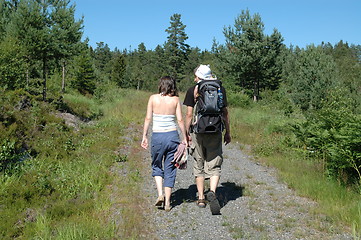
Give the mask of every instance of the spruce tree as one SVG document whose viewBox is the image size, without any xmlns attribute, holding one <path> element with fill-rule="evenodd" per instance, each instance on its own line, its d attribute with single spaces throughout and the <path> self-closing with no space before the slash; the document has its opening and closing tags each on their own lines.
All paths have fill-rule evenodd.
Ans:
<svg viewBox="0 0 361 240">
<path fill-rule="evenodd" d="M 111 65 L 111 70 L 110 79 L 114 82 L 119 86 L 124 86 L 124 75 L 126 70 L 126 66 L 125 59 L 124 55 L 118 51 L 117 50 L 114 54 Z"/>
<path fill-rule="evenodd" d="M 72 82 L 72 86 L 76 89 L 81 93 L 85 95 L 86 94 L 93 94 L 95 90 L 96 87 L 95 82 L 96 78 L 95 75 L 95 71 L 93 67 L 93 61 L 88 50 L 89 49 L 85 49 L 81 54 L 74 59 L 75 64 L 76 64 L 75 68 L 75 72 L 74 74 L 75 76 Z"/>
<path fill-rule="evenodd" d="M 97 44 L 97 48 L 94 51 L 95 65 L 100 74 L 102 75 L 103 79 L 103 80 L 108 79 L 111 71 L 111 65 L 110 63 L 112 58 L 112 54 L 108 44 L 107 44 L 103 42 L 99 42 L 95 44 Z"/>
<path fill-rule="evenodd" d="M 183 67 L 185 62 L 188 58 L 189 51 L 190 47 L 185 41 L 189 38 L 185 32 L 186 25 L 183 24 L 181 20 L 181 14 L 173 14 L 170 19 L 170 26 L 165 30 L 168 34 L 167 41 L 165 44 L 165 48 L 166 54 L 168 58 L 169 74 L 174 77 L 179 81 L 180 79 L 184 77 L 184 71 Z"/>
</svg>

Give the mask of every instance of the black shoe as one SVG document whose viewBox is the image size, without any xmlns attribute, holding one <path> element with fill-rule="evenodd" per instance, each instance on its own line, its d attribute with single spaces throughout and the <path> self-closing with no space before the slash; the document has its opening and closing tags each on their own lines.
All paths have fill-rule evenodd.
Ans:
<svg viewBox="0 0 361 240">
<path fill-rule="evenodd" d="M 220 215 L 220 208 L 221 208 L 218 200 L 215 193 L 213 191 L 209 191 L 207 194 L 207 198 L 208 202 L 209 202 L 210 208 L 212 215 Z"/>
</svg>

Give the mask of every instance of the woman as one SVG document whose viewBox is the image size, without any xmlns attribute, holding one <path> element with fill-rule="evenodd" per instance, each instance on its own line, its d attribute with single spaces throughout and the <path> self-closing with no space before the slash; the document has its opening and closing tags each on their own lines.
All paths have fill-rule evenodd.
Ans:
<svg viewBox="0 0 361 240">
<path fill-rule="evenodd" d="M 176 87 L 176 83 L 174 79 L 168 76 L 161 78 L 159 84 L 159 93 L 150 96 L 147 107 L 147 111 L 144 123 L 143 137 L 141 145 L 144 149 L 148 149 L 148 140 L 147 135 L 151 120 L 153 119 L 151 152 L 152 160 L 152 175 L 155 179 L 158 195 L 155 205 L 160 206 L 164 205 L 164 209 L 169 212 L 171 208 L 170 203 L 171 192 L 174 186 L 177 168 L 171 162 L 180 142 L 176 124 L 176 118 L 183 138 L 183 143 L 187 144 L 184 122 L 182 116 L 181 106 Z M 163 179 L 164 181 L 164 188 L 165 196 L 163 193 Z"/>
</svg>

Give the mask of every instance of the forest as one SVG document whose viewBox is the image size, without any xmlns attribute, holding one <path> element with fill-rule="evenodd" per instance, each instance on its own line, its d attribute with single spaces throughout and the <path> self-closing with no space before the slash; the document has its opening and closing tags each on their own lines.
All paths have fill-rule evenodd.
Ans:
<svg viewBox="0 0 361 240">
<path fill-rule="evenodd" d="M 116 89 L 124 96 L 131 98 L 129 92 L 137 96 L 145 92 L 156 92 L 159 78 L 166 75 L 176 78 L 179 90 L 183 92 L 193 84 L 193 69 L 200 64 L 209 64 L 216 75 L 223 83 L 227 90 L 230 109 L 244 109 L 250 112 L 257 106 L 271 106 L 289 122 L 273 130 L 272 135 L 286 135 L 282 147 L 289 150 L 273 150 L 264 154 L 269 155 L 279 151 L 297 151 L 306 161 L 314 163 L 328 180 L 336 182 L 345 189 L 359 195 L 361 190 L 361 45 L 340 41 L 334 45 L 326 42 L 311 44 L 304 48 L 296 46 L 286 46 L 282 35 L 276 28 L 270 36 L 264 33 L 265 26 L 259 14 L 244 10 L 235 18 L 234 25 L 224 27 L 225 44 L 221 44 L 214 40 L 210 51 L 187 45 L 187 30 L 178 12 L 171 16 L 165 43 L 148 50 L 144 43 L 140 43 L 136 49 L 110 49 L 106 42 L 98 42 L 96 47 L 89 46 L 88 39 L 83 40 L 83 19 L 75 19 L 76 6 L 71 4 L 69 0 L 0 0 L 0 169 L 1 173 L 0 202 L 0 212 L 9 220 L 0 226 L 0 235 L 4 238 L 27 236 L 34 236 L 26 222 L 18 223 L 22 227 L 11 228 L 18 220 L 11 212 L 30 214 L 25 206 L 40 196 L 44 204 L 59 198 L 79 200 L 82 193 L 85 197 L 80 205 L 85 209 L 91 205 L 94 197 L 89 189 L 104 181 L 99 176 L 91 175 L 90 185 L 75 179 L 74 172 L 62 177 L 52 175 L 60 169 L 59 161 L 69 162 L 73 168 L 78 169 L 71 160 L 80 150 L 90 146 L 95 139 L 81 140 L 91 132 L 73 133 L 55 113 L 71 113 L 85 122 L 100 119 L 106 113 L 99 105 L 116 101 L 108 92 Z M 74 212 L 78 211 L 61 202 L 58 207 L 50 208 L 48 217 L 58 214 L 64 216 L 72 213 L 60 213 L 62 208 L 70 208 Z M 14 208 L 2 206 L 14 204 Z M 125 129 L 126 122 L 120 123 Z M 104 163 L 104 169 L 110 166 Z"/>
</svg>

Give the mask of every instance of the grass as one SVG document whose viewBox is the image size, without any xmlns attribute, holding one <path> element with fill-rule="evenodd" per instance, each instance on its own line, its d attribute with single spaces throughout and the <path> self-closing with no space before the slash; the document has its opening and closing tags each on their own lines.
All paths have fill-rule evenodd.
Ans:
<svg viewBox="0 0 361 240">
<path fill-rule="evenodd" d="M 103 115 L 102 110 L 101 111 L 102 106 L 97 103 L 95 99 L 91 98 L 85 97 L 81 95 L 68 94 L 64 94 L 63 96 L 63 100 L 66 105 L 65 110 L 70 111 L 70 112 L 75 114 L 82 119 L 86 120 L 94 119 Z"/>
<path fill-rule="evenodd" d="M 294 145 L 295 140 L 289 128 L 289 123 L 293 123 L 296 121 L 302 121 L 302 117 L 296 114 L 291 117 L 287 117 L 270 106 L 262 106 L 262 104 L 252 104 L 252 107 L 245 109 L 238 108 L 230 110 L 233 141 L 237 141 L 252 146 L 252 154 L 265 164 L 275 167 L 279 170 L 280 177 L 285 182 L 300 195 L 313 199 L 319 203 L 314 210 L 314 214 L 323 214 L 329 217 L 332 221 L 341 226 L 345 226 L 346 230 L 350 230 L 353 226 L 355 236 L 361 235 L 360 206 L 361 201 L 359 193 L 341 186 L 338 182 L 329 179 L 322 174 L 321 168 L 317 161 L 308 158 Z"/>
<path fill-rule="evenodd" d="M 27 159 L 18 165 L 19 170 L 11 174 L 0 174 L 0 213 L 2 217 L 0 224 L 0 239 L 20 238 L 25 239 L 136 239 L 146 228 L 142 223 L 143 217 L 142 212 L 138 208 L 142 200 L 138 197 L 142 180 L 140 169 L 139 155 L 136 151 L 128 156 L 119 156 L 116 151 L 129 143 L 122 140 L 130 123 L 140 124 L 147 101 L 147 94 L 141 92 L 113 89 L 107 95 L 107 102 L 78 95 L 64 95 L 64 106 L 85 120 L 93 120 L 91 124 L 81 123 L 79 131 L 74 131 L 51 113 L 51 107 L 37 104 L 26 113 L 31 121 L 17 121 L 8 129 L 1 128 L 3 135 L 8 136 L 17 132 L 27 131 L 27 138 L 31 139 L 32 157 Z M 116 164 L 122 164 L 127 170 L 129 174 L 123 176 L 112 174 L 110 170 Z M 122 209 L 119 216 L 113 216 L 114 199 L 122 203 Z M 112 196 L 114 189 L 108 188 L 115 183 L 119 183 L 119 195 Z M 10 113 L 19 119 L 24 113 Z M 134 137 L 131 144 L 138 144 L 138 137 Z M 116 224 L 116 219 L 123 219 L 120 225 Z"/>
<path fill-rule="evenodd" d="M 33 150 L 32 157 L 25 160 L 13 174 L 1 174 L 0 179 L 0 213 L 2 217 L 0 224 L 0 238 L 5 239 L 21 238 L 26 239 L 136 239 L 151 233 L 149 226 L 145 221 L 142 205 L 145 201 L 139 196 L 143 180 L 142 154 L 139 150 L 141 131 L 148 98 L 151 93 L 113 88 L 108 88 L 93 98 L 70 94 L 65 95 L 62 107 L 69 108 L 74 113 L 91 122 L 87 124 L 81 124 L 78 132 L 67 126 L 62 120 L 51 114 L 51 108 L 42 103 L 36 104 L 27 112 L 6 113 L 5 118 L 15 122 L 7 128 L 0 124 L 1 136 L 13 138 L 18 135 L 26 134 L 26 139 Z M 339 185 L 338 183 L 324 177 L 320 172 L 317 162 L 309 160 L 296 146 L 288 124 L 302 119 L 299 114 L 288 117 L 270 107 L 259 104 L 250 104 L 247 109 L 235 108 L 230 109 L 232 135 L 233 140 L 252 147 L 252 153 L 267 165 L 279 168 L 280 178 L 301 195 L 316 200 L 319 204 L 312 213 L 325 215 L 333 222 L 351 228 L 356 240 L 361 238 L 361 214 L 360 195 Z M 244 236 L 242 229 L 232 229 L 235 239 Z M 244 196 L 252 194 L 246 186 Z M 10 102 L 6 109 L 12 109 Z M 128 149 L 122 153 L 121 149 Z M 126 174 L 117 174 L 118 171 Z"/>
</svg>

